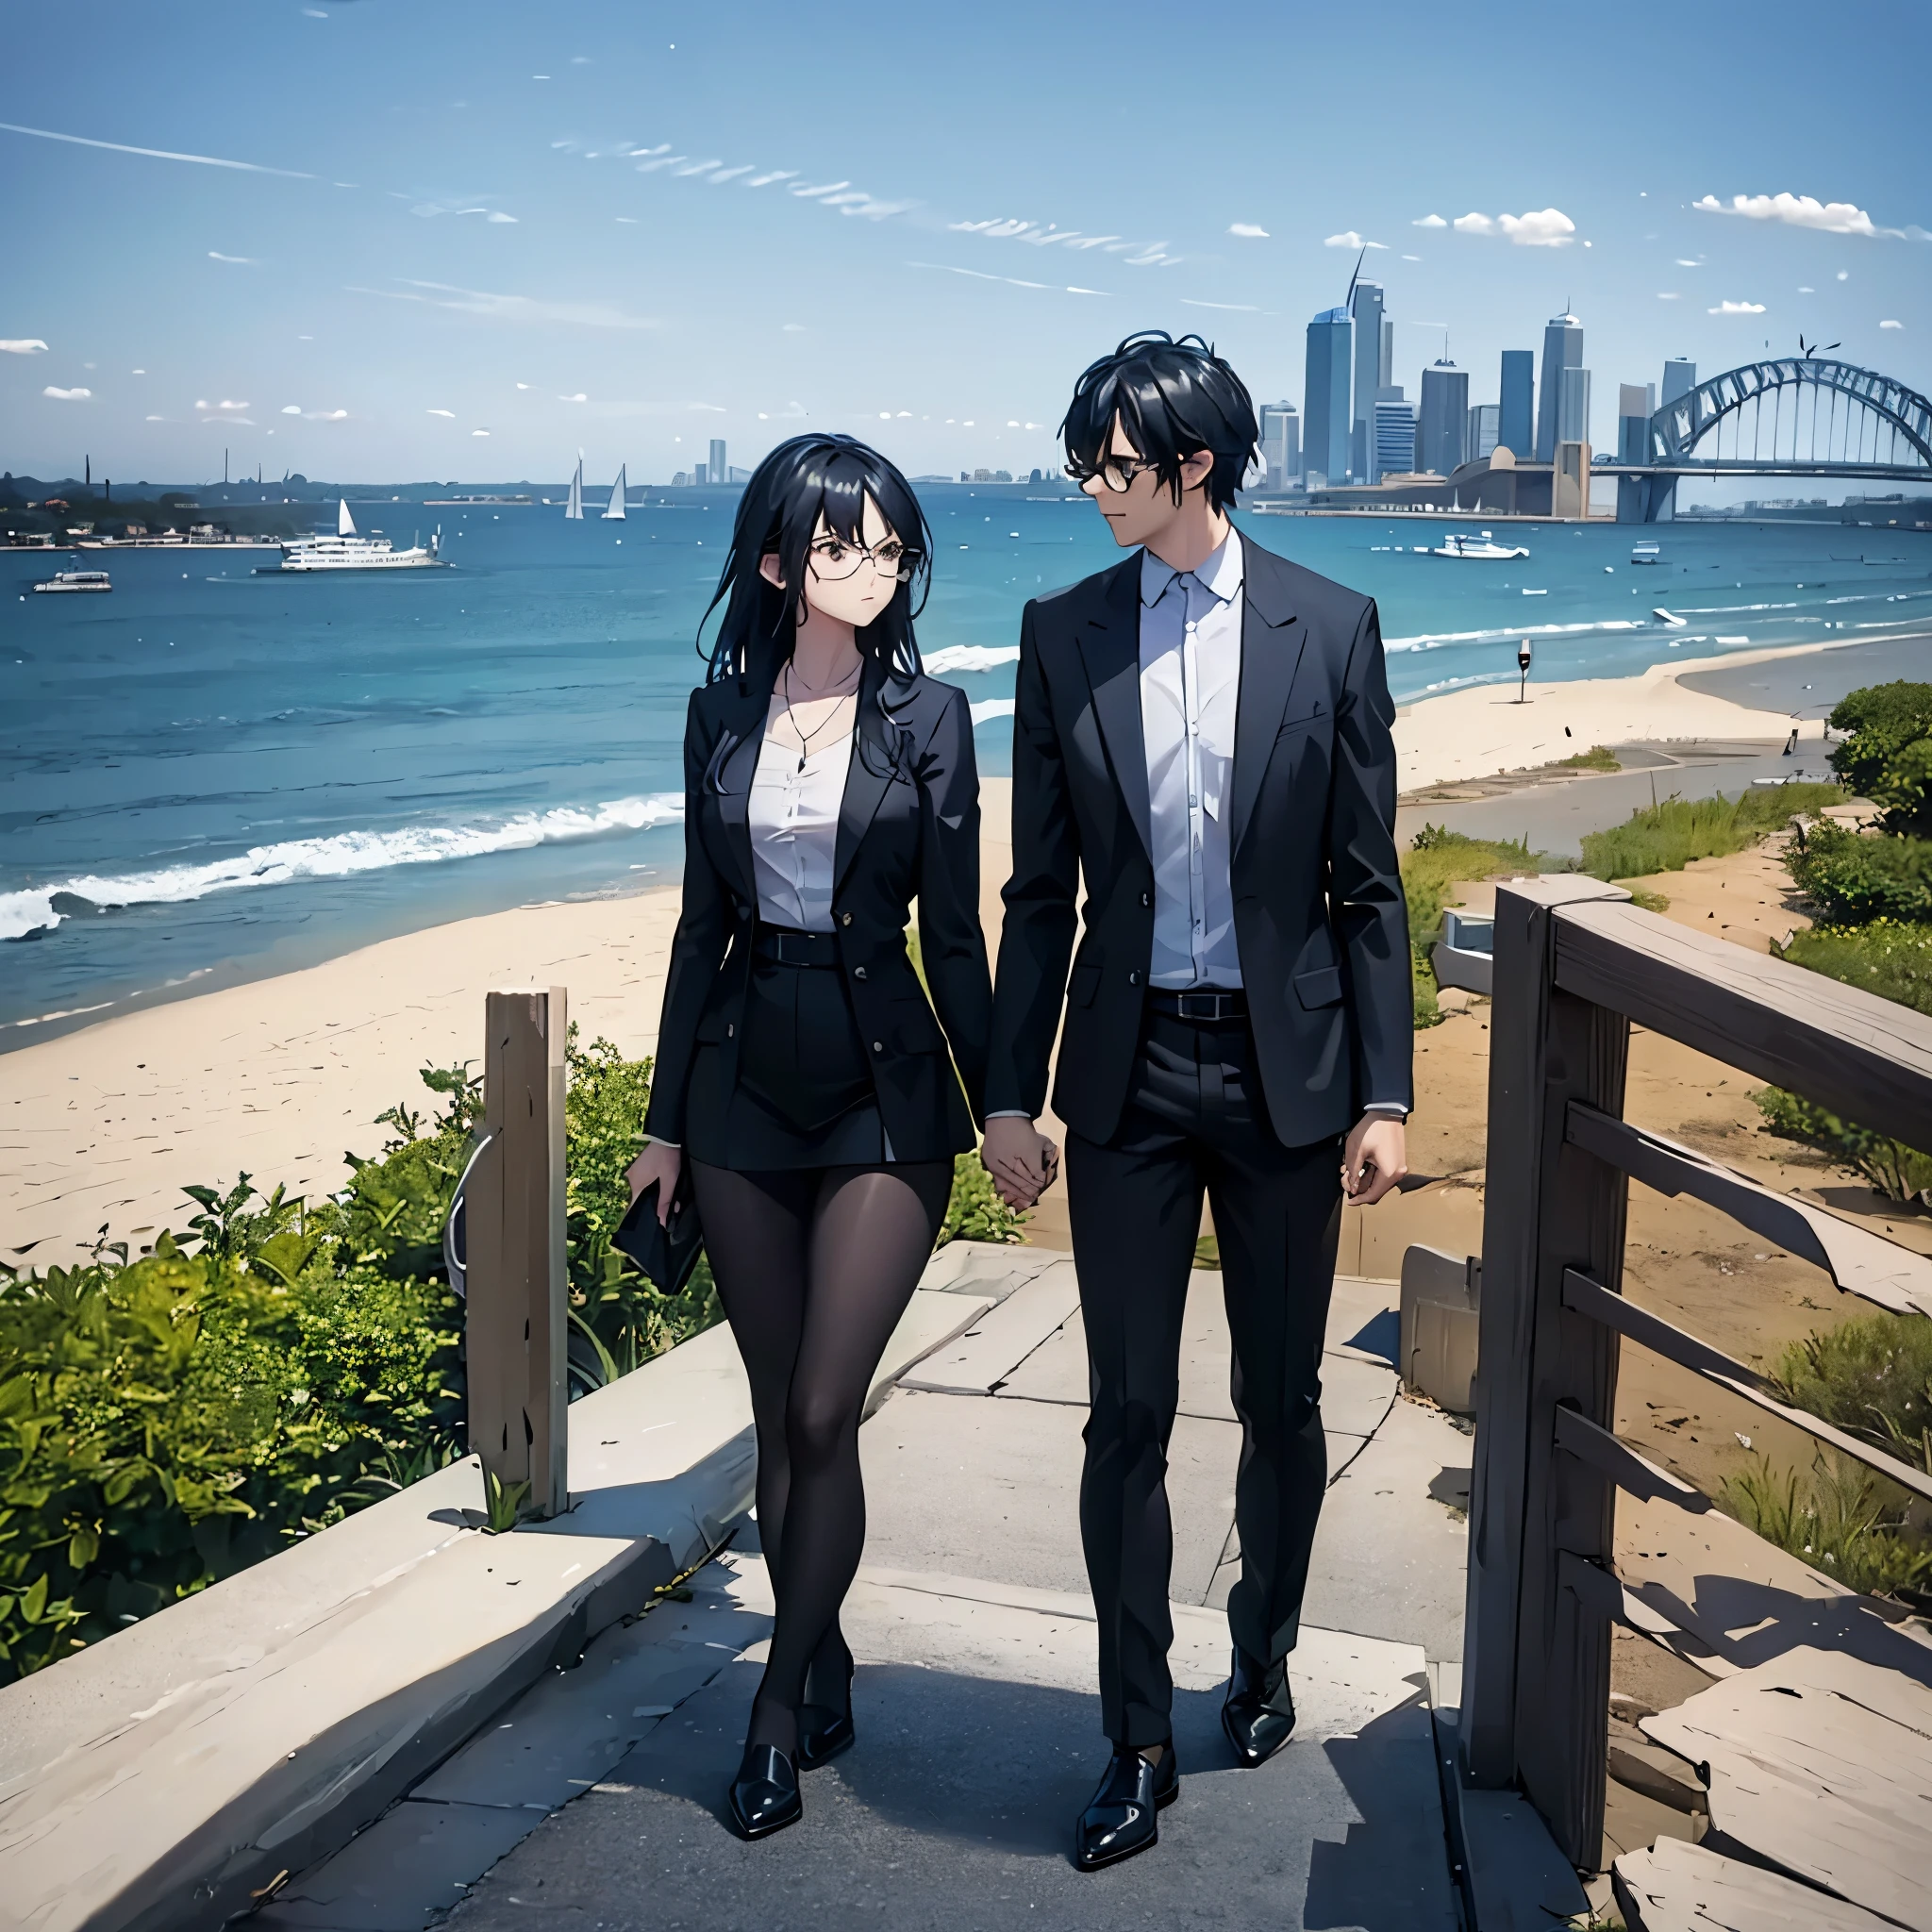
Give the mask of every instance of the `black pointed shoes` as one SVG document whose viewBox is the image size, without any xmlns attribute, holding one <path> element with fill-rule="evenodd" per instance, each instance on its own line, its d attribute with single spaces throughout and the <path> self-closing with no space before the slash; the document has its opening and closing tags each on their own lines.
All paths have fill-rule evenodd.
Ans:
<svg viewBox="0 0 1932 1932">
<path fill-rule="evenodd" d="M 856 1740 L 851 1703 L 851 1689 L 855 1668 L 848 1655 L 844 1674 L 843 1707 L 810 1701 L 799 1707 L 797 1769 L 802 1772 L 820 1767 L 850 1747 Z M 808 1689 L 813 1688 L 808 1678 Z"/>
<path fill-rule="evenodd" d="M 1262 1764 L 1288 1741 L 1294 1728 L 1295 1715 L 1285 1659 L 1264 1668 L 1239 1649 L 1234 1650 L 1229 1685 L 1222 1714 L 1223 1726 L 1241 1764 L 1249 1769 Z"/>
<path fill-rule="evenodd" d="M 797 1822 L 803 1811 L 795 1767 L 784 1753 L 771 1745 L 748 1745 L 727 1797 L 731 1820 L 741 1836 L 749 1840 L 760 1839 Z"/>
<path fill-rule="evenodd" d="M 1074 1862 L 1078 1870 L 1091 1873 L 1153 1846 L 1158 1840 L 1158 1811 L 1174 1801 L 1180 1790 L 1175 1754 L 1170 1741 L 1158 1766 L 1149 1763 L 1137 1749 L 1116 1749 L 1098 1790 L 1076 1823 Z"/>
</svg>

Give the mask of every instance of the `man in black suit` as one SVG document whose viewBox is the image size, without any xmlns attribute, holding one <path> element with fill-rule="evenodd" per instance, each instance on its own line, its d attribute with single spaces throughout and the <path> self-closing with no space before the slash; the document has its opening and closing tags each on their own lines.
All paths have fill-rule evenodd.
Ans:
<svg viewBox="0 0 1932 1932">
<path fill-rule="evenodd" d="M 1013 750 L 1013 849 L 991 1026 L 984 1159 L 1008 1202 L 1028 1206 L 1054 1176 L 1057 1151 L 1038 1130 L 1057 1026 L 1062 1027 L 1053 1106 L 1066 1124 L 1070 1216 L 1089 1347 L 1091 1399 L 1080 1503 L 1083 1541 L 1098 1617 L 1103 1723 L 1115 1755 L 1076 1831 L 1076 1863 L 1094 1870 L 1155 1843 L 1158 1811 L 1179 1789 L 1171 1737 L 1171 1532 L 1163 1474 L 1178 1396 L 1178 1339 L 1205 1191 L 1212 1207 L 1234 1354 L 1232 1392 L 1243 1432 L 1235 1508 L 1243 1568 L 1228 1602 L 1235 1653 L 1223 1723 L 1241 1763 L 1258 1766 L 1286 1741 L 1294 1722 L 1287 1674 L 1327 1469 L 1318 1375 L 1343 1198 L 1375 1202 L 1403 1178 L 1411 1081 L 1412 1002 L 1407 919 L 1393 840 L 1396 754 L 1375 606 L 1235 533 L 1227 515 L 1258 438 L 1248 391 L 1200 338 L 1133 337 L 1083 374 L 1062 429 L 1070 463 L 1129 558 L 1024 609 Z"/>
</svg>

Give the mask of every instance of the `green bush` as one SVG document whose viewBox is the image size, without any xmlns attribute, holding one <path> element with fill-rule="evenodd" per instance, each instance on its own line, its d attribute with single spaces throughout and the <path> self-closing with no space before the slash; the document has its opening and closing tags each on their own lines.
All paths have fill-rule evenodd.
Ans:
<svg viewBox="0 0 1932 1932">
<path fill-rule="evenodd" d="M 1878 919 L 1913 922 L 1932 921 L 1932 839 L 1858 832 L 1829 820 L 1798 830 L 1785 854 L 1785 864 L 1796 885 L 1820 909 L 1826 924 L 1839 926 L 1860 925 Z"/>
<path fill-rule="evenodd" d="M 1773 1088 L 1757 1091 L 1752 1096 L 1772 1133 L 1810 1145 L 1860 1174 L 1883 1197 L 1903 1204 L 1920 1200 L 1932 1186 L 1932 1156 L 1855 1124 L 1788 1091 Z"/>
<path fill-rule="evenodd" d="M 1895 1489 L 1848 1458 L 1818 1453 L 1810 1481 L 1790 1471 L 1779 1477 L 1765 1457 L 1757 1457 L 1757 1467 L 1729 1479 L 1717 1502 L 1747 1527 L 1857 1591 L 1894 1596 L 1920 1607 L 1932 1589 L 1932 1552 L 1907 1527 L 1905 1504 Z"/>
<path fill-rule="evenodd" d="M 1557 768 L 1598 771 L 1607 773 L 1622 771 L 1623 767 L 1620 759 L 1612 750 L 1603 745 L 1594 745 L 1584 751 L 1579 751 L 1555 762 Z"/>
<path fill-rule="evenodd" d="M 1847 695 L 1831 712 L 1828 724 L 1846 738 L 1831 752 L 1832 766 L 1854 792 L 1879 805 L 1885 813 L 1882 823 L 1887 832 L 1932 837 L 1932 684 L 1900 681 L 1860 689 Z"/>
<path fill-rule="evenodd" d="M 1457 885 L 1495 876 L 1521 875 L 1547 868 L 1523 841 L 1480 841 L 1427 823 L 1400 858 L 1400 874 L 1407 902 L 1411 956 L 1415 1025 L 1420 1031 L 1441 1021 L 1430 952 L 1438 937 L 1444 909 Z"/>
<path fill-rule="evenodd" d="M 1851 1321 L 1829 1332 L 1816 1332 L 1785 1349 L 1774 1377 L 1785 1400 L 1932 1474 L 1932 1321 L 1921 1315 L 1879 1314 Z"/>
<path fill-rule="evenodd" d="M 1825 926 L 1795 932 L 1780 950 L 1782 958 L 1932 1016 L 1932 925 L 1880 918 L 1857 926 Z"/>
<path fill-rule="evenodd" d="M 1682 869 L 1690 860 L 1741 851 L 1800 812 L 1813 812 L 1844 800 L 1840 788 L 1827 784 L 1797 783 L 1752 789 L 1734 799 L 1688 800 L 1674 796 L 1638 811 L 1623 824 L 1583 835 L 1581 871 L 1603 879 L 1625 879 Z"/>
</svg>

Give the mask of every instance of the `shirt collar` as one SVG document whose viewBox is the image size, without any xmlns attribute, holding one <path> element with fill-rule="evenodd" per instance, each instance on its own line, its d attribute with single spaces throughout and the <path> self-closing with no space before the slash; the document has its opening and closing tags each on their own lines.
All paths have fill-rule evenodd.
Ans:
<svg viewBox="0 0 1932 1932">
<path fill-rule="evenodd" d="M 1191 575 L 1224 605 L 1233 601 L 1241 591 L 1243 577 L 1243 558 L 1240 535 L 1231 525 L 1226 540 Z M 1141 559 L 1141 599 L 1144 607 L 1152 607 L 1163 596 L 1179 573 L 1144 548 Z"/>
</svg>

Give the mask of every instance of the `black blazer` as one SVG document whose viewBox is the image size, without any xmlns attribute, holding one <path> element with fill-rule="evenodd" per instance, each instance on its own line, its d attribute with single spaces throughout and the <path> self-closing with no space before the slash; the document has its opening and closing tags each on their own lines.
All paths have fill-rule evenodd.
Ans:
<svg viewBox="0 0 1932 1932">
<path fill-rule="evenodd" d="M 1411 1102 L 1413 995 L 1407 920 L 1393 836 L 1397 769 L 1378 619 L 1374 602 L 1266 551 L 1243 534 L 1243 612 L 1230 826 L 1236 938 L 1268 1111 L 1280 1141 L 1299 1146 L 1347 1131 L 1368 1100 Z M 1053 1107 L 1074 1131 L 1104 1143 L 1120 1121 L 1140 1038 L 1152 944 L 1154 889 L 1139 661 L 1139 552 L 1111 569 L 1027 605 L 1023 618 L 1013 753 L 1013 875 L 1007 886 L 986 1098 L 988 1109 L 1042 1112 L 1055 1032 L 1066 1004 Z M 1068 978 L 1082 873 L 1084 935 Z"/>
<path fill-rule="evenodd" d="M 941 1159 L 972 1147 L 984 1081 L 991 991 L 979 908 L 979 805 L 970 708 L 961 690 L 921 675 L 906 679 L 868 660 L 858 693 L 857 736 L 842 800 L 836 847 L 833 917 L 841 970 L 871 1063 L 882 1123 L 899 1160 Z M 669 963 L 646 1131 L 671 1142 L 684 1141 L 686 1098 L 695 1046 L 702 1041 L 722 1048 L 725 1079 L 735 1089 L 758 900 L 746 810 L 772 694 L 744 677 L 702 686 L 691 694 L 685 744 L 686 848 L 682 908 Z M 916 896 L 923 963 L 939 1021 L 911 965 L 905 941 L 909 908 Z"/>
</svg>

